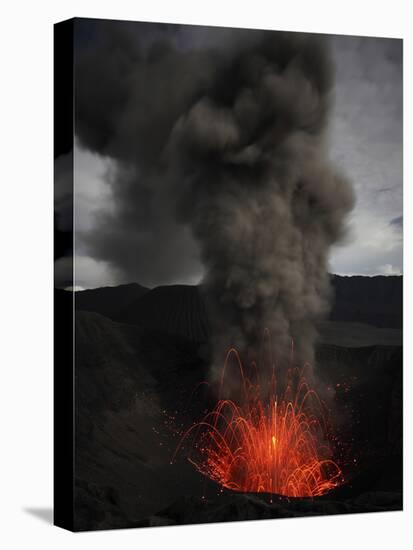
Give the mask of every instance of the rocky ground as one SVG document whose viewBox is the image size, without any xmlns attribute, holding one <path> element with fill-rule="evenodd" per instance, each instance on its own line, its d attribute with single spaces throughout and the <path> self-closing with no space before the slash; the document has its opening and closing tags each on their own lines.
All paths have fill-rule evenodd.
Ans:
<svg viewBox="0 0 413 550">
<path fill-rule="evenodd" d="M 136 309 L 142 299 L 142 311 L 132 318 L 125 290 L 121 301 L 112 295 L 107 304 L 91 294 L 83 299 L 90 311 L 78 311 L 76 317 L 76 463 L 76 505 L 75 524 L 77 530 L 209 522 L 393 510 L 402 508 L 402 362 L 401 331 L 395 327 L 372 326 L 365 323 L 327 322 L 320 326 L 321 335 L 317 351 L 316 369 L 320 383 L 331 392 L 337 432 L 346 445 L 345 463 L 346 484 L 328 495 L 314 499 L 290 499 L 269 495 L 237 494 L 220 488 L 196 472 L 182 452 L 171 465 L 171 460 L 180 438 L 179 432 L 201 417 L 209 405 L 208 395 L 198 391 L 194 400 L 193 392 L 199 382 L 206 379 L 208 370 L 204 360 L 207 330 L 199 299 L 192 290 L 172 291 L 173 297 L 162 291 L 171 316 L 159 315 L 158 327 L 156 313 L 160 299 L 157 292 L 155 307 L 148 298 L 151 291 L 132 285 Z M 115 304 L 121 304 L 123 320 L 112 318 L 120 316 Z"/>
</svg>

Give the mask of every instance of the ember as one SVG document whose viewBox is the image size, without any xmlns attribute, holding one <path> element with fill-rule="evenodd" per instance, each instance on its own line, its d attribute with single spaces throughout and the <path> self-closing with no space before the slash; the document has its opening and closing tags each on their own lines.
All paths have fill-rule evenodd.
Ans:
<svg viewBox="0 0 413 550">
<path fill-rule="evenodd" d="M 188 459 L 199 472 L 226 488 L 241 492 L 274 493 L 290 497 L 313 497 L 323 495 L 344 481 L 341 469 L 333 459 L 324 406 L 316 392 L 310 388 L 305 378 L 305 369 L 289 368 L 281 399 L 276 392 L 277 382 L 273 371 L 268 385 L 270 394 L 263 396 L 259 380 L 253 381 L 246 376 L 239 354 L 234 348 L 228 352 L 221 380 L 221 392 L 225 384 L 225 374 L 230 360 L 235 359 L 239 369 L 243 395 L 239 402 L 231 399 L 219 399 L 215 407 L 201 421 L 196 423 L 184 434 L 179 447 L 189 439 L 193 450 Z M 252 378 L 259 378 L 255 368 Z"/>
</svg>

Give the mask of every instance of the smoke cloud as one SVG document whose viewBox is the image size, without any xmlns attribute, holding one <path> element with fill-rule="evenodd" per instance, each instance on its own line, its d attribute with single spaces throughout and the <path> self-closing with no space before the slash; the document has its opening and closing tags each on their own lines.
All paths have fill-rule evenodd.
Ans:
<svg viewBox="0 0 413 550">
<path fill-rule="evenodd" d="M 82 145 L 117 161 L 117 170 L 111 175 L 116 211 L 112 218 L 101 220 L 100 229 L 88 238 L 96 254 L 139 277 L 144 271 L 141 265 L 159 258 L 159 250 L 148 250 L 137 258 L 133 249 L 146 234 L 152 232 L 162 251 L 169 251 L 167 262 L 159 261 L 159 276 L 164 268 L 174 270 L 174 258 L 180 258 L 179 249 L 184 245 L 200 255 L 205 271 L 203 286 L 212 329 L 214 364 L 222 365 L 223 355 L 229 346 L 236 345 L 246 357 L 256 357 L 264 329 L 269 328 L 278 360 L 282 363 L 294 339 L 296 362 L 313 361 L 315 322 L 327 313 L 331 299 L 327 263 L 330 246 L 343 236 L 345 217 L 354 204 L 353 191 L 347 180 L 332 167 L 326 153 L 326 134 L 332 83 L 332 68 L 324 40 L 311 36 L 277 32 L 235 31 L 224 49 L 185 50 L 169 42 L 140 45 L 134 35 L 111 24 L 78 56 L 76 76 L 76 132 Z"/>
</svg>

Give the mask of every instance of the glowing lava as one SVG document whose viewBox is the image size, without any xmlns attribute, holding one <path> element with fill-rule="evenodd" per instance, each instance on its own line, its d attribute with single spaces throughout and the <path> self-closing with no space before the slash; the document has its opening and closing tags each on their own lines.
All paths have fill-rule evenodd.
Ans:
<svg viewBox="0 0 413 550">
<path fill-rule="evenodd" d="M 221 390 L 224 384 L 225 371 L 231 356 L 236 359 L 241 375 L 243 397 L 240 404 L 231 399 L 219 399 L 214 409 L 185 433 L 180 443 L 190 440 L 193 451 L 188 459 L 199 472 L 226 488 L 240 492 L 273 493 L 290 497 L 313 497 L 323 495 L 343 482 L 342 470 L 332 459 L 332 449 L 329 440 L 323 404 L 314 390 L 309 387 L 301 370 L 289 369 L 282 398 L 277 397 L 274 370 L 269 385 L 269 395 L 262 397 L 259 381 L 252 383 L 244 374 L 242 363 L 236 350 L 232 349 L 228 353 L 221 380 Z"/>
</svg>

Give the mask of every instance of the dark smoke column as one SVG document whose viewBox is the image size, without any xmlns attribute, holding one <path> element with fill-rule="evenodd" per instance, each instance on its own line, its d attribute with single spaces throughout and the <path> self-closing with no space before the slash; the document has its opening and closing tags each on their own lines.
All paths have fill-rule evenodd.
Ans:
<svg viewBox="0 0 413 550">
<path fill-rule="evenodd" d="M 190 225 L 199 244 L 206 271 L 204 286 L 213 334 L 214 364 L 221 368 L 226 349 L 234 345 L 243 352 L 244 358 L 257 358 L 264 328 L 269 328 L 279 364 L 283 364 L 294 338 L 297 363 L 313 360 L 316 321 L 325 315 L 329 309 L 330 291 L 327 264 L 329 247 L 343 235 L 345 217 L 354 204 L 351 185 L 330 164 L 326 154 L 325 134 L 332 82 L 332 72 L 325 43 L 310 36 L 269 33 L 251 46 L 239 49 L 219 66 L 208 87 L 175 123 L 167 149 L 167 157 L 180 220 Z"/>
<path fill-rule="evenodd" d="M 121 22 L 94 23 L 88 20 L 78 27 L 79 37 L 76 55 L 75 103 L 76 133 L 79 145 L 115 161 L 109 178 L 115 208 L 99 217 L 93 230 L 83 237 L 83 245 L 92 257 L 106 261 L 127 279 L 151 285 L 167 282 L 169 277 L 179 280 L 195 248 L 191 232 L 198 242 L 206 272 L 204 285 L 213 335 L 214 363 L 221 368 L 225 352 L 232 344 L 256 360 L 264 328 L 270 328 L 276 354 L 281 364 L 294 338 L 297 362 L 312 361 L 316 321 L 328 311 L 330 297 L 327 261 L 330 246 L 342 237 L 344 220 L 354 201 L 351 187 L 330 165 L 326 152 L 325 139 L 333 75 L 326 47 L 328 39 L 301 34 L 220 29 L 208 29 L 209 43 L 218 47 L 177 47 L 191 42 L 186 28 L 162 26 L 162 41 L 147 38 L 159 27 Z"/>
</svg>

